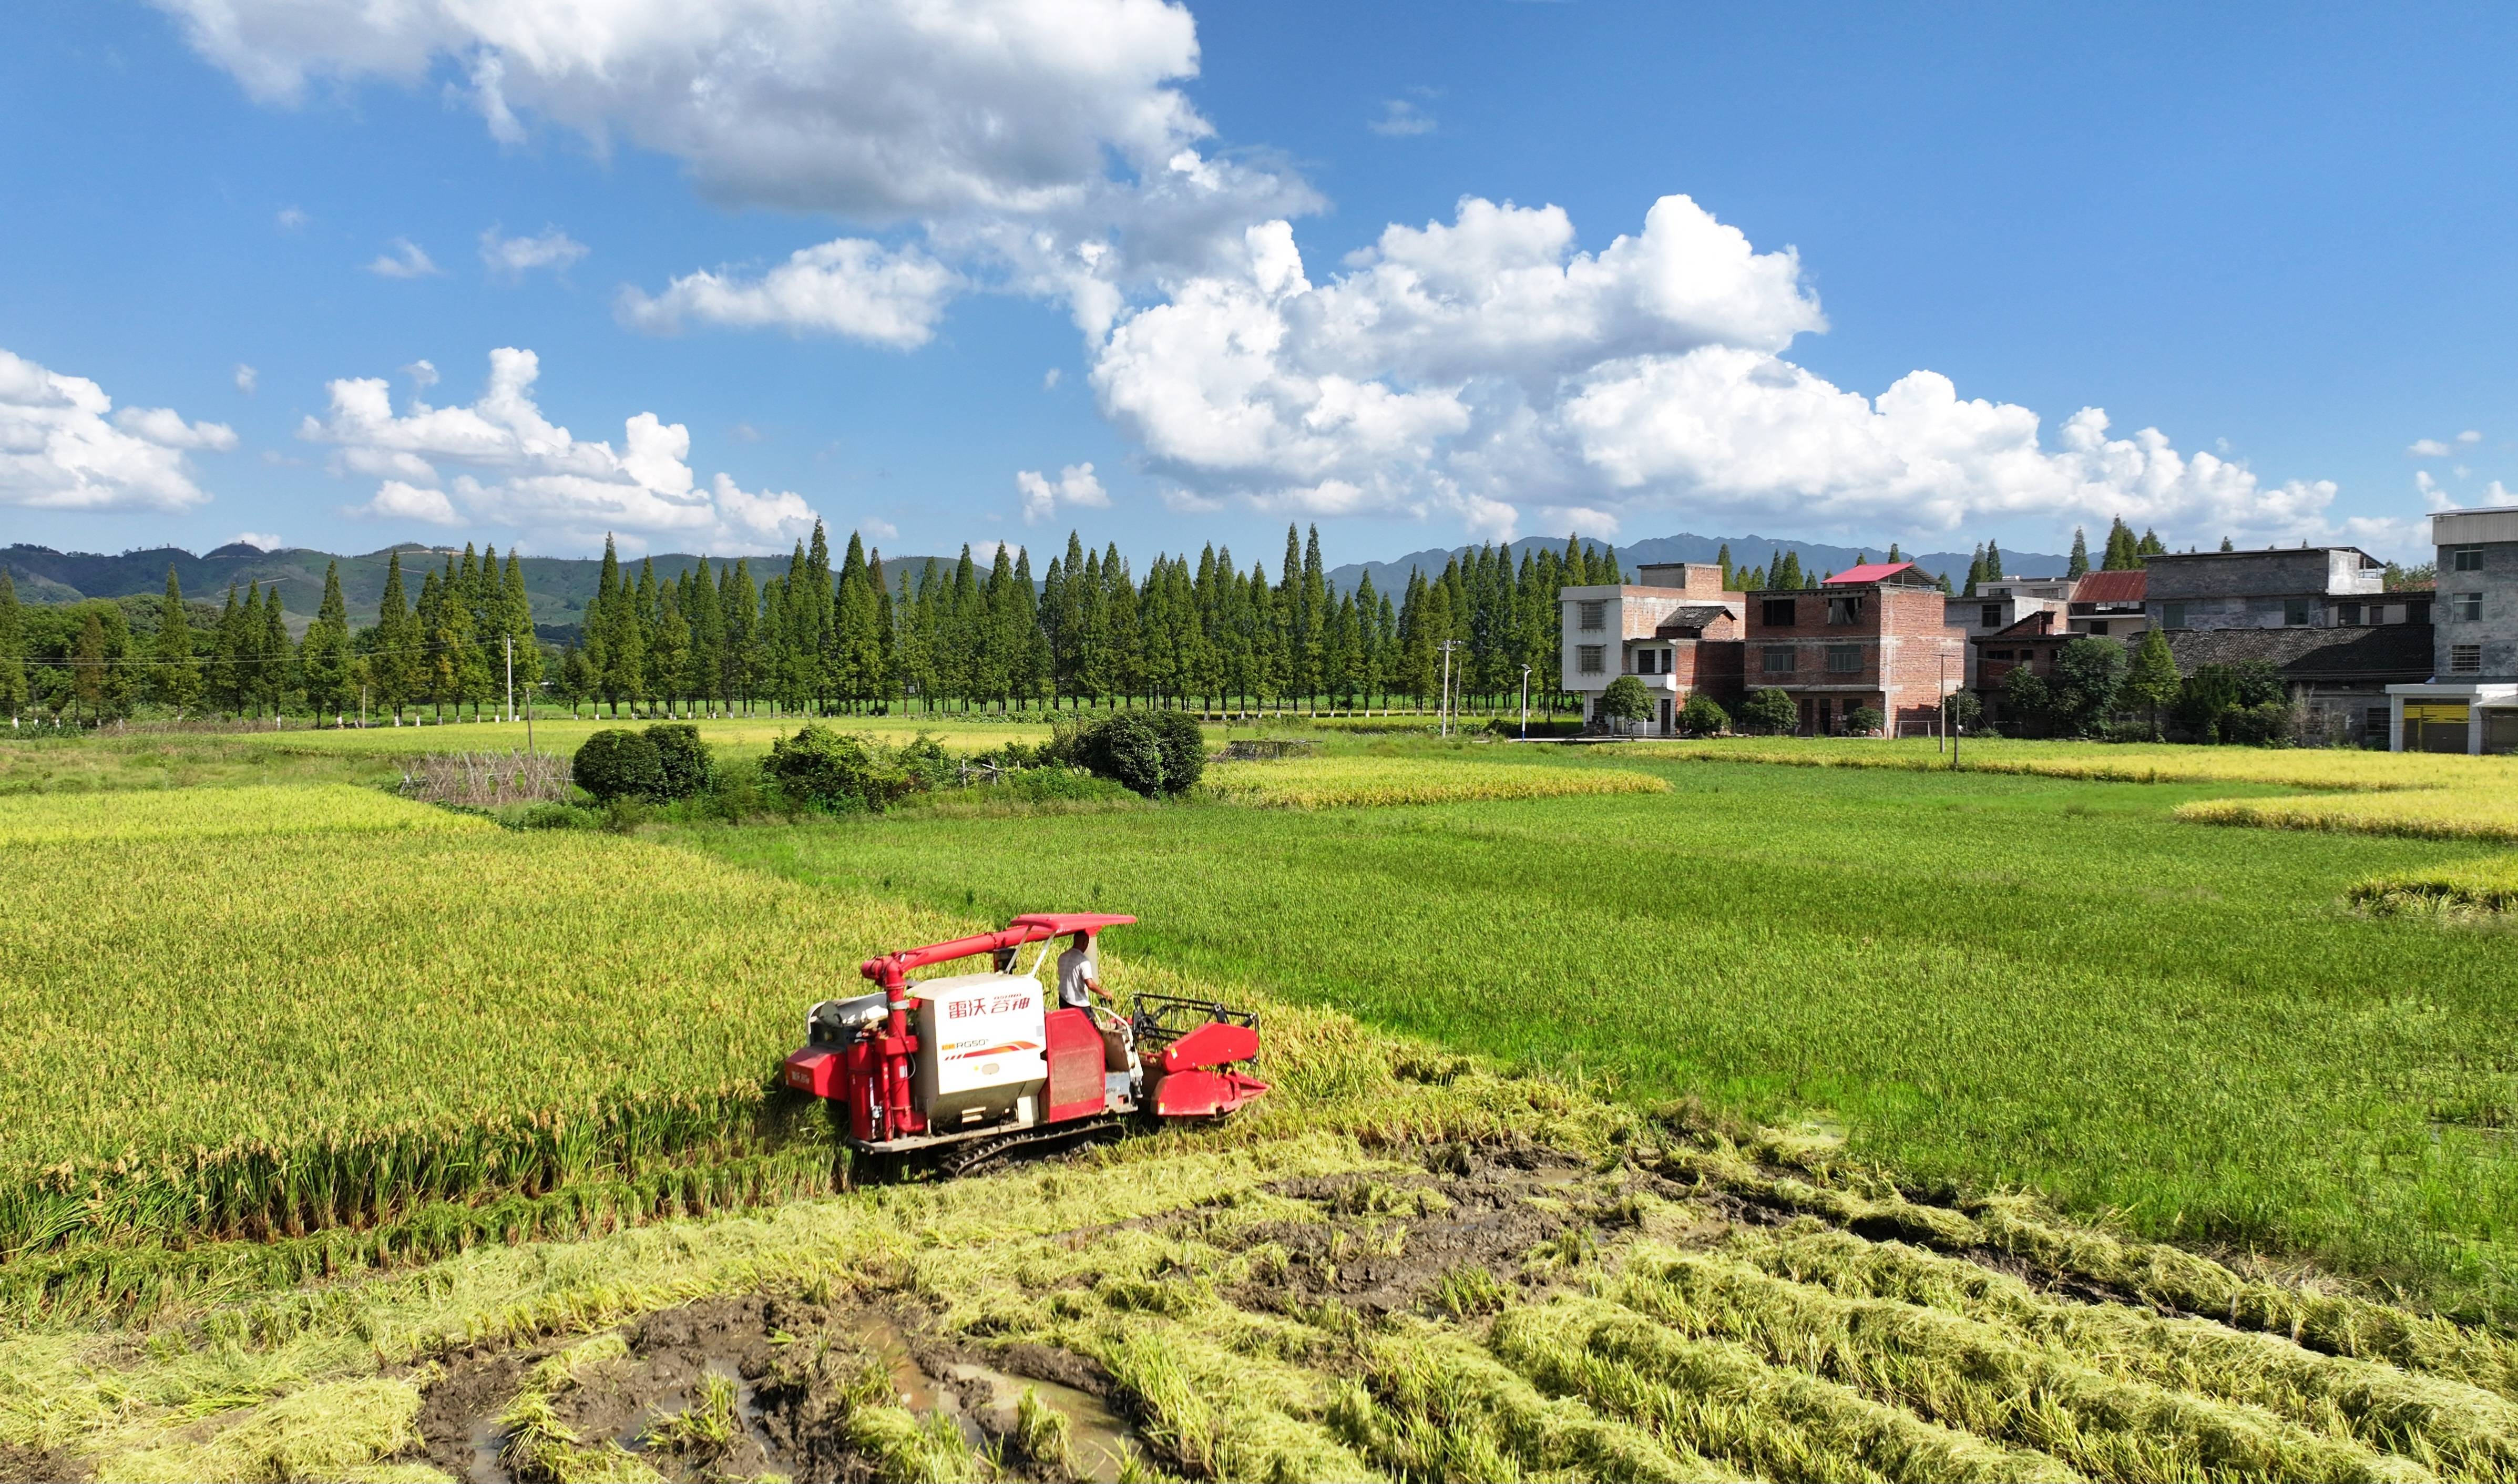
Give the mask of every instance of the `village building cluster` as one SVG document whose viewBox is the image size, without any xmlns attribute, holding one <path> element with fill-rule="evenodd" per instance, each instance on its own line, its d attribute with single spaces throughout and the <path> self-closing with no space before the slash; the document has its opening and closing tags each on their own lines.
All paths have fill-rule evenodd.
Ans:
<svg viewBox="0 0 2518 1484">
<path fill-rule="evenodd" d="M 2051 677 L 2065 645 L 2088 638 L 2133 646 L 2157 630 L 2182 677 L 2207 666 L 2249 666 L 2278 674 L 2308 740 L 2396 750 L 2476 753 L 2518 752 L 2518 505 L 2435 513 L 2436 589 L 2388 591 L 2384 562 L 2353 546 L 2151 554 L 2141 567 L 2066 577 L 2002 577 L 1955 596 L 1911 562 L 1865 563 L 1797 589 L 1730 590 L 1715 564 L 1643 565 L 1631 585 L 1565 587 L 1560 593 L 1564 682 L 1596 720 L 1609 685 L 1633 676 L 1652 696 L 1651 715 L 1626 728 L 1646 735 L 1674 735 L 1689 698 L 1704 694 L 1734 713 L 1753 692 L 1778 690 L 1793 703 L 1798 735 L 1924 735 L 1944 724 L 1946 696 L 1973 694 L 1979 725 L 2005 726 L 2014 671 Z"/>
</svg>

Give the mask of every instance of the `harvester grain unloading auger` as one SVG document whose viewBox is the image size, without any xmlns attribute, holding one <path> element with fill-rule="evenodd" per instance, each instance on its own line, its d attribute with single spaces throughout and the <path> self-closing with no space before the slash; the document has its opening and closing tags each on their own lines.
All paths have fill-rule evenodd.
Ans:
<svg viewBox="0 0 2518 1484">
<path fill-rule="evenodd" d="M 1060 938 L 1073 938 L 1089 957 L 1102 930 L 1136 922 L 1130 915 L 1028 913 L 996 932 L 890 953 L 862 962 L 859 973 L 880 987 L 866 996 L 816 1003 L 806 1017 L 807 1044 L 785 1059 L 786 1085 L 834 1102 L 844 1143 L 858 1156 L 886 1158 L 933 1153 L 947 1174 L 974 1170 L 1027 1145 L 1120 1131 L 1130 1119 L 1221 1118 L 1270 1090 L 1245 1070 L 1258 1057 L 1256 1014 L 1173 996 L 1137 995 L 1125 1022 L 1107 1010 L 1064 1007 L 1039 972 Z M 914 970 L 986 954 L 989 971 L 911 982 Z M 1043 944 L 1024 972 L 1015 972 L 1022 947 Z"/>
</svg>

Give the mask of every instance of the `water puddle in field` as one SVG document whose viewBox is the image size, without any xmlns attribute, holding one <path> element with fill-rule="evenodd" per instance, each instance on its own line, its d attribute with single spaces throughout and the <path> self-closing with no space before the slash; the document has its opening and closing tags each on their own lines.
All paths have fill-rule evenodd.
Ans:
<svg viewBox="0 0 2518 1484">
<path fill-rule="evenodd" d="M 590 1445 L 614 1444 L 671 1478 L 817 1473 L 823 1466 L 851 1467 L 843 1434 L 832 1434 L 830 1413 L 810 1405 L 818 1390 L 800 1392 L 778 1379 L 773 1335 L 805 1318 L 883 1367 L 897 1404 L 918 1415 L 947 1419 L 975 1452 L 998 1452 L 1018 1433 L 1025 1391 L 1064 1419 L 1070 1477 L 1114 1484 L 1136 1448 L 1133 1431 L 1100 1398 L 1079 1386 L 1023 1375 L 977 1361 L 941 1359 L 887 1315 L 781 1312 L 757 1300 L 706 1302 L 649 1317 L 627 1331 L 630 1354 L 581 1371 L 578 1382 L 556 1395 L 561 1424 Z M 433 1462 L 469 1484 L 511 1484 L 515 1476 L 502 1455 L 510 1437 L 501 1420 L 539 1359 L 555 1347 L 481 1356 L 456 1367 L 430 1387 L 419 1423 Z M 657 1435 L 704 1405 L 713 1382 L 731 1388 L 734 1400 L 731 1434 L 723 1443 L 674 1446 Z M 1087 1364 L 1059 1352 L 1041 1352 L 1006 1362 L 1025 1370 L 1040 1366 L 1061 1374 Z"/>
</svg>

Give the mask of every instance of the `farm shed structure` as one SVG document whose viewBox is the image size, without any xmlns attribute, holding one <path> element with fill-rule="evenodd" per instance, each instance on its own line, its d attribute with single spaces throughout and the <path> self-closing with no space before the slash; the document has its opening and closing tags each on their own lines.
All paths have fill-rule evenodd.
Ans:
<svg viewBox="0 0 2518 1484">
<path fill-rule="evenodd" d="M 2396 750 L 2479 753 L 2518 752 L 2518 505 L 2438 512 L 2432 518 L 2439 584 L 2425 676 L 2390 687 L 2391 743 Z"/>
<path fill-rule="evenodd" d="M 2068 606 L 2068 628 L 2072 635 L 2126 638 L 2137 636 L 2149 627 L 2146 601 L 2149 573 L 2142 569 L 2089 572 L 2074 587 Z"/>
</svg>

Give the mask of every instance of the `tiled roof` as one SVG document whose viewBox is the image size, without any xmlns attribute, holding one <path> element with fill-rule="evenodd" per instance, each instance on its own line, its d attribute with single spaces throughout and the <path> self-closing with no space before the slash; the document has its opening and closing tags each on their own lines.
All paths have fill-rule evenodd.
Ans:
<svg viewBox="0 0 2518 1484">
<path fill-rule="evenodd" d="M 2168 631 L 2165 635 L 2181 675 L 2204 664 L 2262 660 L 2275 664 L 2287 677 L 2298 680 L 2357 680 L 2370 682 L 2408 682 L 2428 679 L 2433 666 L 2433 629 L 2428 623 L 2351 628 L 2284 628 Z"/>
<path fill-rule="evenodd" d="M 2052 610 L 2041 610 L 2029 614 L 2002 629 L 1976 637 L 1978 642 L 1995 639 L 2009 639 L 2015 641 L 2024 638 L 2044 636 L 2050 633 L 2058 616 Z"/>
<path fill-rule="evenodd" d="M 1718 620 L 1731 616 L 1730 608 L 1717 604 L 1678 606 L 1662 620 L 1655 632 L 1655 637 L 1693 637 Z"/>
<path fill-rule="evenodd" d="M 2137 603 L 2143 601 L 2147 592 L 2148 573 L 2142 569 L 2091 572 L 2081 578 L 2073 592 L 2071 600 L 2076 603 Z"/>
</svg>

